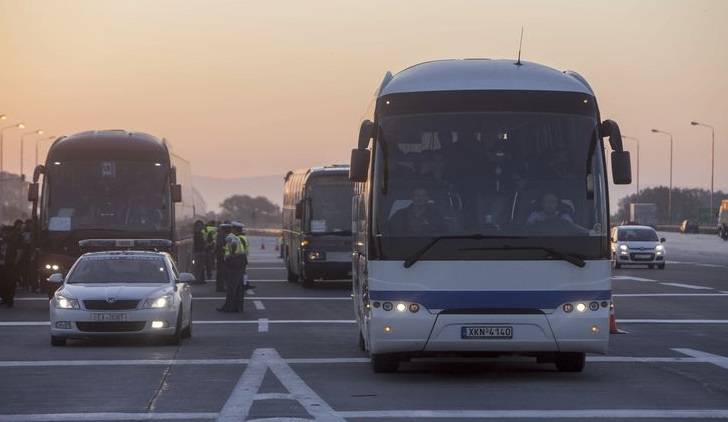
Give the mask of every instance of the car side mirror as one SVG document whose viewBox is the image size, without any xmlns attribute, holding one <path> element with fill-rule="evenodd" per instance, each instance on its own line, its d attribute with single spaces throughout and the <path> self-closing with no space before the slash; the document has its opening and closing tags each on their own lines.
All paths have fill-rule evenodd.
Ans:
<svg viewBox="0 0 728 422">
<path fill-rule="evenodd" d="M 27 197 L 28 201 L 32 202 L 36 202 L 38 200 L 39 196 L 39 188 L 38 183 L 31 183 L 28 188 L 28 193 Z"/>
<path fill-rule="evenodd" d="M 47 282 L 49 283 L 58 284 L 62 284 L 64 281 L 64 276 L 60 273 L 53 273 L 47 278 Z"/>
<path fill-rule="evenodd" d="M 366 182 L 368 176 L 368 172 L 370 160 L 370 151 L 366 149 L 352 149 L 351 156 L 349 174 L 350 181 L 359 182 Z"/>
<path fill-rule="evenodd" d="M 182 202 L 182 192 L 181 185 L 179 184 L 172 184 L 171 187 L 171 199 L 173 203 L 178 203 Z"/>
<path fill-rule="evenodd" d="M 660 241 L 661 243 L 665 243 L 666 242 L 666 238 L 662 237 L 661 239 L 660 237 Z"/>
<path fill-rule="evenodd" d="M 178 282 L 185 283 L 193 283 L 197 280 L 193 274 L 189 273 L 181 272 L 183 273 L 180 273 L 178 278 Z"/>
</svg>

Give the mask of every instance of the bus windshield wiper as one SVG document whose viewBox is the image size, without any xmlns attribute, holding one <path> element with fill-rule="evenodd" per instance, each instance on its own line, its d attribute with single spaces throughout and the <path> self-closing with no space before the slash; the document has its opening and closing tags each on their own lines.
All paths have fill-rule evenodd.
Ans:
<svg viewBox="0 0 728 422">
<path fill-rule="evenodd" d="M 570 263 L 580 268 L 584 267 L 587 263 L 582 258 L 576 255 L 567 253 L 556 249 L 542 246 L 518 246 L 504 245 L 500 247 L 484 247 L 464 248 L 458 249 L 461 251 L 495 250 L 541 250 L 546 252 L 550 256 Z"/>
<path fill-rule="evenodd" d="M 441 240 L 473 240 L 496 239 L 517 239 L 524 238 L 521 236 L 511 236 L 487 235 L 476 233 L 477 234 L 463 235 L 452 235 L 435 237 L 423 247 L 404 260 L 403 267 L 408 268 L 415 264 L 428 250 Z"/>
</svg>

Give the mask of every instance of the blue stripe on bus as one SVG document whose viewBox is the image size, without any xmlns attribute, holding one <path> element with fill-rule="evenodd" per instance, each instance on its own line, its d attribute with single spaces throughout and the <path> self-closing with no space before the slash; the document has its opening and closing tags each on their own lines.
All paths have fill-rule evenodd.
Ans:
<svg viewBox="0 0 728 422">
<path fill-rule="evenodd" d="M 584 290 L 580 291 L 572 290 L 550 291 L 546 290 L 526 291 L 445 291 L 441 290 L 433 291 L 390 291 L 376 290 L 369 292 L 369 299 L 379 301 L 397 301 L 414 302 L 431 309 L 506 308 L 553 309 L 567 302 L 602 300 L 611 300 L 611 290 Z"/>
</svg>

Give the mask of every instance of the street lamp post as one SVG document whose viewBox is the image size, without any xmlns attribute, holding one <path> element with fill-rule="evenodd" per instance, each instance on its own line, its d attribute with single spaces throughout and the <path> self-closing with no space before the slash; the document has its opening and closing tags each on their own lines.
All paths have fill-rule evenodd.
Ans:
<svg viewBox="0 0 728 422">
<path fill-rule="evenodd" d="M 672 223 L 672 203 L 673 169 L 673 136 L 671 133 L 653 128 L 650 132 L 663 134 L 669 136 L 670 145 L 669 176 L 668 206 L 668 223 Z"/>
<path fill-rule="evenodd" d="M 41 142 L 49 141 L 54 139 L 56 137 L 54 136 L 48 136 L 48 137 L 36 139 L 35 148 L 35 167 L 37 167 L 39 162 L 39 146 Z"/>
<path fill-rule="evenodd" d="M 4 145 L 3 134 L 5 130 L 16 128 L 21 129 L 25 128 L 24 123 L 18 123 L 13 125 L 2 127 L 0 127 L 0 173 L 2 173 L 4 169 L 3 161 L 4 162 L 3 156 L 4 152 Z"/>
<path fill-rule="evenodd" d="M 636 190 L 637 198 L 639 201 L 640 185 L 639 179 L 640 175 L 640 150 L 639 139 L 631 136 L 623 135 L 622 134 L 622 138 L 634 140 L 636 144 Z"/>
<path fill-rule="evenodd" d="M 25 133 L 21 136 L 20 151 L 20 177 L 23 181 L 24 179 L 24 174 L 23 170 L 24 162 L 24 143 L 26 136 L 38 135 L 42 135 L 44 133 L 43 130 L 39 129 L 37 130 Z"/>
<path fill-rule="evenodd" d="M 691 121 L 691 125 L 696 126 L 702 126 L 707 127 L 711 129 L 712 135 L 711 152 L 712 150 L 711 159 L 711 178 L 710 199 L 710 203 L 711 217 L 712 219 L 713 207 L 714 181 L 715 156 L 715 129 L 713 126 L 695 121 Z"/>
</svg>

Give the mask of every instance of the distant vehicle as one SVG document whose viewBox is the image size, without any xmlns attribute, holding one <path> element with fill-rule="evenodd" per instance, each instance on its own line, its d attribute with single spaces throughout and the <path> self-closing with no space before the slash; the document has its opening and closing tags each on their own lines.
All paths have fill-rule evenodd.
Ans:
<svg viewBox="0 0 728 422">
<path fill-rule="evenodd" d="M 728 200 L 722 200 L 719 212 L 718 221 L 718 234 L 724 241 L 728 241 Z"/>
<path fill-rule="evenodd" d="M 171 257 L 165 253 L 136 251 L 115 251 L 83 254 L 71 268 L 66 277 L 59 273 L 51 274 L 49 282 L 60 284 L 50 303 L 50 322 L 51 344 L 56 347 L 65 345 L 67 339 L 117 335 L 150 335 L 166 337 L 171 344 L 178 344 L 181 338 L 190 338 L 192 329 L 191 310 L 192 295 L 189 284 L 195 280 L 190 273 L 179 273 Z"/>
<path fill-rule="evenodd" d="M 617 123 L 601 120 L 594 92 L 580 74 L 563 72 L 535 63 L 506 60 L 469 59 L 432 61 L 414 65 L 395 75 L 387 73 L 360 128 L 357 148 L 352 151 L 350 177 L 355 181 L 353 279 L 354 304 L 362 349 L 369 351 L 374 372 L 396 372 L 400 361 L 420 356 L 525 354 L 555 364 L 560 371 L 583 371 L 586 352 L 606 354 L 609 340 L 609 310 L 611 298 L 608 203 L 604 137 L 609 137 L 613 178 L 618 185 L 631 183 L 629 153 L 624 151 Z"/>
<path fill-rule="evenodd" d="M 33 202 L 33 216 L 35 223 L 34 245 L 39 252 L 38 261 L 41 282 L 52 273 L 65 273 L 80 254 L 79 241 L 86 239 L 166 239 L 172 242 L 171 252 L 182 269 L 190 270 L 192 258 L 192 226 L 195 215 L 205 213 L 204 205 L 192 189 L 190 164 L 171 152 L 167 141 L 144 133 L 121 130 L 105 130 L 84 132 L 57 139 L 49 149 L 45 165 L 40 165 L 36 168 L 29 191 L 29 200 Z M 42 174 L 42 192 L 39 196 L 39 179 Z M 49 289 L 49 298 L 54 293 Z"/>
<path fill-rule="evenodd" d="M 684 234 L 698 234 L 699 232 L 699 226 L 697 222 L 692 220 L 686 219 L 681 223 L 680 228 L 680 232 Z"/>
<path fill-rule="evenodd" d="M 654 228 L 648 226 L 632 225 L 627 226 L 617 226 L 612 229 L 611 238 L 612 261 L 615 268 L 620 268 L 624 265 L 646 265 L 651 269 L 656 267 L 660 269 L 665 269 L 666 261 L 666 251 L 664 246 L 665 238 L 659 238 Z"/>
<path fill-rule="evenodd" d="M 345 165 L 335 165 L 294 171 L 290 171 L 285 178 L 284 188 L 282 240 L 282 254 L 286 266 L 288 282 L 302 281 L 305 287 L 311 287 L 316 279 L 326 280 L 349 279 L 352 271 L 351 260 L 352 246 L 351 215 L 353 190 L 352 184 L 348 177 L 349 167 Z"/>
<path fill-rule="evenodd" d="M 650 226 L 656 229 L 657 225 L 657 205 L 653 203 L 630 203 L 630 209 L 629 218 L 630 224 L 643 225 Z"/>
</svg>

